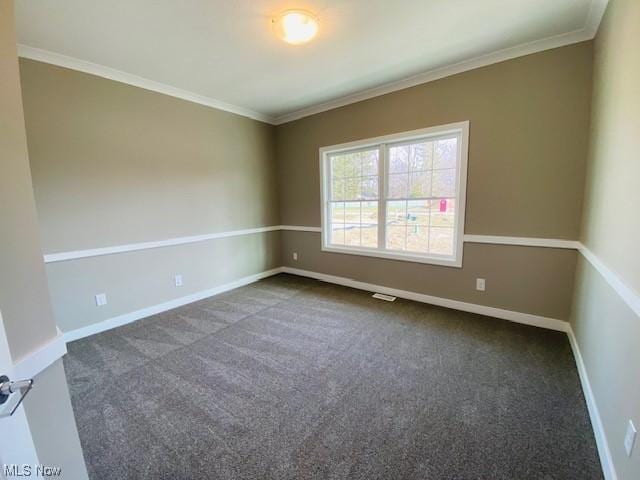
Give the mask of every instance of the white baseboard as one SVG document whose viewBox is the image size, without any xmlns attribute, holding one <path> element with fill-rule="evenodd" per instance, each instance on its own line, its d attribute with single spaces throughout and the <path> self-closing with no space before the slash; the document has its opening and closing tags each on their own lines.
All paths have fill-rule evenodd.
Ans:
<svg viewBox="0 0 640 480">
<path fill-rule="evenodd" d="M 431 304 L 454 309 L 498 318 L 529 325 L 566 332 L 569 326 L 568 322 L 557 319 L 530 314 L 470 303 L 403 290 L 362 282 L 347 278 L 288 267 L 283 267 L 283 272 L 312 278 L 327 282 L 363 290 L 382 293 L 419 302 Z"/>
<path fill-rule="evenodd" d="M 617 480 L 617 476 L 603 425 L 592 389 L 584 362 L 574 332 L 569 324 L 567 333 L 574 356 L 589 414 L 594 434 L 604 476 L 606 480 Z"/>
<path fill-rule="evenodd" d="M 243 286 L 250 284 L 267 277 L 275 275 L 283 271 L 282 267 L 277 268 L 244 277 L 229 283 L 181 297 L 165 302 L 107 319 L 103 321 L 70 331 L 64 332 L 63 336 L 65 342 L 69 342 L 115 328 L 149 316 L 160 313 Z"/>
<path fill-rule="evenodd" d="M 571 326 L 568 322 L 557 319 L 475 304 L 362 282 L 347 278 L 305 270 L 287 267 L 280 267 L 238 279 L 229 283 L 115 317 L 82 328 L 63 333 L 64 342 L 69 342 L 92 335 L 159 313 L 234 289 L 280 273 L 286 273 L 315 279 L 335 284 L 367 291 L 382 293 L 415 301 L 498 318 L 514 322 L 563 332 L 567 333 L 574 356 L 592 425 L 603 471 L 606 480 L 618 480 L 602 423 L 581 353 Z"/>
<path fill-rule="evenodd" d="M 143 318 L 169 310 L 231 290 L 283 272 L 316 279 L 349 287 L 392 295 L 398 297 L 464 311 L 490 316 L 524 324 L 560 331 L 567 331 L 568 323 L 561 320 L 464 302 L 386 287 L 362 282 L 342 277 L 286 267 L 280 267 L 242 278 L 235 281 L 158 304 L 114 317 L 74 330 L 64 332 L 63 337 L 66 343 L 121 326 Z"/>
<path fill-rule="evenodd" d="M 602 468 L 606 480 L 617 480 L 617 476 L 604 430 L 585 366 L 574 334 L 570 323 L 561 320 L 464 302 L 407 291 L 390 288 L 358 281 L 347 278 L 287 267 L 283 267 L 283 272 L 312 278 L 331 283 L 368 291 L 378 292 L 416 301 L 499 318 L 519 323 L 560 331 L 567 332 L 575 360 L 593 429 Z"/>
</svg>

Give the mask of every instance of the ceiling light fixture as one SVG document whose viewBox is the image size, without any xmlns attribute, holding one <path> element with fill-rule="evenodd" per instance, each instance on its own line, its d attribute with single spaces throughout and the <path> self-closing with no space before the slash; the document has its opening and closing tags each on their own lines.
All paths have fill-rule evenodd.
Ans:
<svg viewBox="0 0 640 480">
<path fill-rule="evenodd" d="M 286 42 L 295 45 L 299 45 L 310 41 L 315 37 L 319 29 L 318 20 L 316 16 L 309 12 L 304 10 L 287 10 L 272 20 L 274 31 L 277 36 Z"/>
</svg>

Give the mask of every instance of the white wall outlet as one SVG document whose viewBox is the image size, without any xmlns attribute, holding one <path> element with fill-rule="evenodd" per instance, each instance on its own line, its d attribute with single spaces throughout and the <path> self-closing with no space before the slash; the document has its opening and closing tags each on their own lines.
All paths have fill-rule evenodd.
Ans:
<svg viewBox="0 0 640 480">
<path fill-rule="evenodd" d="M 627 429 L 624 441 L 624 445 L 627 456 L 631 456 L 633 450 L 637 432 L 632 420 L 629 420 Z"/>
<path fill-rule="evenodd" d="M 107 297 L 105 293 L 95 294 L 95 300 L 96 306 L 103 306 L 107 304 Z"/>
<path fill-rule="evenodd" d="M 298 260 L 298 254 L 297 252 L 293 252 L 292 257 L 293 255 L 293 260 L 296 261 Z"/>
<path fill-rule="evenodd" d="M 395 298 L 397 297 L 393 296 L 380 293 L 376 293 L 372 295 L 372 297 L 377 299 L 384 300 L 389 302 L 393 302 L 397 299 Z"/>
<path fill-rule="evenodd" d="M 477 278 L 476 281 L 476 290 L 479 291 L 485 291 L 486 287 L 485 279 L 483 278 Z"/>
<path fill-rule="evenodd" d="M 175 286 L 178 287 L 182 286 L 183 284 L 183 278 L 181 274 L 177 274 L 174 278 Z"/>
</svg>

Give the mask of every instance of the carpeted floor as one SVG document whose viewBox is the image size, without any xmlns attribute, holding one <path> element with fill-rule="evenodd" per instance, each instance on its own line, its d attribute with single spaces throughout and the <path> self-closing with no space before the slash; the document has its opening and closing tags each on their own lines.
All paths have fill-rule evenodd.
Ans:
<svg viewBox="0 0 640 480">
<path fill-rule="evenodd" d="M 245 287 L 69 344 L 65 364 L 82 445 L 91 479 L 492 479 L 602 479 L 595 443 L 573 358 L 565 334 L 403 300 L 389 303 L 371 298 L 369 293 L 284 274 Z"/>
</svg>

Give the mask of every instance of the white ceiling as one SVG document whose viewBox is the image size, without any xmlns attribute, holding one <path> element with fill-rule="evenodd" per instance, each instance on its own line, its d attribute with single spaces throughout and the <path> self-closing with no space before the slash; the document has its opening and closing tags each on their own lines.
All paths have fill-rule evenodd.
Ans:
<svg viewBox="0 0 640 480">
<path fill-rule="evenodd" d="M 16 19 L 21 55 L 82 70 L 219 107 L 252 117 L 278 123 L 339 105 L 478 66 L 593 37 L 608 0 L 152 0 L 16 0 Z M 292 46 L 281 42 L 272 34 L 270 20 L 274 14 L 293 7 L 310 9 L 320 17 L 320 34 L 308 45 Z"/>
</svg>

